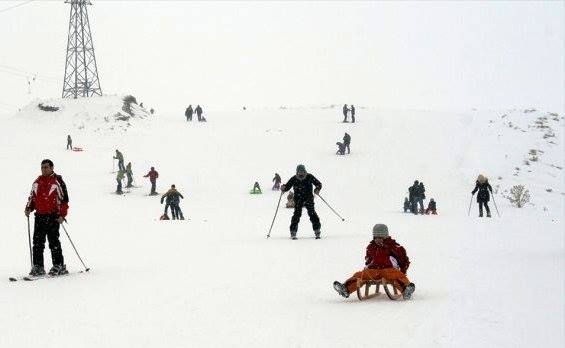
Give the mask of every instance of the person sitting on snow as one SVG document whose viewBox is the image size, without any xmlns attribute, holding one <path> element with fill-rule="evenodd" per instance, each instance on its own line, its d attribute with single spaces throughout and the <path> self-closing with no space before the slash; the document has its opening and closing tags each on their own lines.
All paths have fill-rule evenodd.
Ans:
<svg viewBox="0 0 565 348">
<path fill-rule="evenodd" d="M 336 155 L 345 155 L 345 151 L 346 147 L 345 144 L 344 144 L 340 142 L 336 142 L 337 147 L 338 145 L 338 151 L 337 149 Z"/>
<path fill-rule="evenodd" d="M 261 194 L 262 192 L 260 186 L 258 182 L 255 182 L 252 190 L 250 193 L 253 194 Z"/>
<path fill-rule="evenodd" d="M 405 198 L 403 208 L 404 209 L 404 213 L 411 212 L 411 207 L 410 202 L 406 196 Z"/>
<path fill-rule="evenodd" d="M 425 214 L 428 215 L 430 214 L 437 215 L 437 211 L 436 204 L 435 200 L 433 198 L 429 201 L 427 209 L 425 210 Z"/>
<path fill-rule="evenodd" d="M 383 278 L 401 291 L 404 299 L 410 299 L 412 294 L 415 290 L 415 285 L 405 276 L 410 263 L 404 248 L 398 244 L 395 240 L 390 237 L 387 226 L 383 224 L 376 224 L 373 228 L 373 239 L 370 243 L 367 248 L 365 260 L 365 269 L 356 273 L 342 284 L 336 280 L 333 284 L 334 289 L 343 297 L 348 298 L 350 294 L 354 292 L 367 281 L 371 281 L 378 280 Z"/>
</svg>

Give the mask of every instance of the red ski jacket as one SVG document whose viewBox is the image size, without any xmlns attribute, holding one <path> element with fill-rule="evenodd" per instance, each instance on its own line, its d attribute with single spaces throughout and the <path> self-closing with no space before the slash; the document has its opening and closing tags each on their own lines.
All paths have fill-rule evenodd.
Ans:
<svg viewBox="0 0 565 348">
<path fill-rule="evenodd" d="M 365 262 L 367 268 L 373 269 L 396 268 L 400 269 L 404 273 L 406 273 L 410 263 L 404 248 L 393 239 L 389 237 L 383 240 L 384 244 L 381 246 L 377 245 L 374 240 L 370 242 L 367 248 Z"/>
<path fill-rule="evenodd" d="M 62 217 L 66 217 L 68 209 L 68 205 L 69 199 L 66 186 L 61 176 L 54 173 L 49 176 L 40 176 L 34 181 L 30 195 L 25 209 L 31 212 L 35 210 L 37 214 L 57 214 Z"/>
<path fill-rule="evenodd" d="M 149 178 L 151 182 L 155 182 L 159 175 L 157 171 L 153 170 L 151 170 L 143 177 L 149 177 Z"/>
</svg>

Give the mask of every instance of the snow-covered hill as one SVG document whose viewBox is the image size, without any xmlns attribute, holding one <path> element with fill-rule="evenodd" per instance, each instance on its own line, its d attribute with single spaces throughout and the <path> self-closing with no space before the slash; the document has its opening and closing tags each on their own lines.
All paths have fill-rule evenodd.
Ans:
<svg viewBox="0 0 565 348">
<path fill-rule="evenodd" d="M 559 347 L 563 346 L 564 264 L 563 232 L 564 200 L 563 117 L 543 111 L 483 111 L 447 112 L 358 109 L 358 124 L 342 124 L 339 108 L 307 108 L 227 110 L 206 113 L 208 123 L 186 123 L 181 109 L 177 114 L 158 114 L 134 121 L 126 132 L 106 126 L 105 117 L 122 108 L 121 97 L 47 103 L 62 107 L 58 113 L 47 113 L 31 106 L 4 121 L 0 160 L 4 165 L 0 228 L 2 234 L 0 272 L 6 280 L 0 288 L 0 347 L 93 347 L 215 347 L 219 346 L 318 347 Z M 69 232 L 87 264 L 93 269 L 87 274 L 30 283 L 8 283 L 8 276 L 27 273 L 29 261 L 24 203 L 42 158 L 52 158 L 57 173 L 63 175 L 70 193 Z M 361 267 L 373 224 L 386 222 L 394 238 L 406 247 L 412 262 L 408 275 L 417 287 L 410 302 L 344 300 L 330 287 L 333 280 L 344 280 Z M 300 162 L 324 183 L 322 196 L 347 218 L 343 223 L 319 199 L 315 202 L 322 221 L 322 240 L 314 240 L 307 214 L 303 214 L 297 242 L 288 239 L 291 210 L 280 210 L 270 239 L 265 238 L 279 195 L 269 190 L 275 171 L 287 180 Z M 163 209 L 158 197 L 148 197 L 149 182 L 142 177 L 154 165 L 159 172 L 158 189 L 161 193 L 172 183 L 186 196 L 181 206 L 188 221 L 157 221 Z M 485 173 L 499 192 L 495 197 L 502 217 L 479 219 L 475 202 L 469 218 L 467 212 L 475 179 L 478 173 Z M 428 196 L 437 200 L 439 216 L 414 216 L 401 213 L 403 197 L 415 178 L 425 182 Z M 137 188 L 122 196 L 114 195 L 113 152 L 118 147 L 132 164 Z M 519 183 L 531 191 L 531 203 L 520 209 L 511 206 L 503 193 Z M 345 131 L 352 135 L 352 155 L 341 157 L 334 152 Z M 73 271 L 81 266 L 65 236 L 61 236 L 67 265 Z M 65 151 L 66 135 L 70 133 L 83 152 Z M 256 180 L 263 186 L 264 195 L 247 194 Z"/>
</svg>

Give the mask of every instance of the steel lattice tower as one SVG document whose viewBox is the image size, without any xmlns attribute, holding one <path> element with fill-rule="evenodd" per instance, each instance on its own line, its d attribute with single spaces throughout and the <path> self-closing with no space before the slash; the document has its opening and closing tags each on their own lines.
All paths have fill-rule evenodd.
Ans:
<svg viewBox="0 0 565 348">
<path fill-rule="evenodd" d="M 65 3 L 70 3 L 71 7 L 70 16 L 64 81 L 62 96 L 64 98 L 89 97 L 95 95 L 102 95 L 98 74 L 93 43 L 87 9 L 87 5 L 91 5 L 90 0 L 66 0 Z"/>
</svg>

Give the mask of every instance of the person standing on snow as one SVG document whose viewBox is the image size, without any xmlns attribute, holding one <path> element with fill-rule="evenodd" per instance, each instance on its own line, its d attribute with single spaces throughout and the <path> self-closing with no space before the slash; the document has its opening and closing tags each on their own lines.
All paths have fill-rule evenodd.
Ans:
<svg viewBox="0 0 565 348">
<path fill-rule="evenodd" d="M 133 175 L 131 162 L 128 162 L 125 173 L 127 177 L 127 181 L 126 188 L 130 188 L 133 187 Z"/>
<path fill-rule="evenodd" d="M 416 215 L 418 214 L 417 208 L 418 192 L 419 181 L 415 179 L 413 186 L 409 187 L 408 192 L 409 190 L 409 198 L 411 210 L 412 213 Z"/>
<path fill-rule="evenodd" d="M 349 108 L 348 110 L 347 104 L 344 104 L 342 111 L 344 116 L 344 118 L 343 123 L 347 123 L 348 122 L 347 119 Z"/>
<path fill-rule="evenodd" d="M 383 224 L 378 224 L 373 227 L 373 239 L 369 244 L 367 248 L 365 260 L 365 269 L 356 273 L 342 284 L 336 280 L 333 284 L 334 289 L 342 296 L 347 298 L 361 286 L 368 281 L 372 281 L 384 278 L 390 283 L 401 291 L 404 299 L 410 299 L 415 289 L 415 285 L 405 276 L 410 263 L 406 253 L 405 249 L 389 236 L 388 227 Z"/>
<path fill-rule="evenodd" d="M 423 182 L 420 182 L 417 189 L 417 200 L 419 207 L 419 212 L 420 214 L 424 214 L 424 199 L 426 198 L 425 193 L 425 188 Z"/>
<path fill-rule="evenodd" d="M 343 143 L 346 149 L 347 149 L 347 153 L 350 154 L 350 150 L 351 136 L 347 133 L 346 132 L 343 138 Z"/>
<path fill-rule="evenodd" d="M 279 174 L 277 173 L 275 173 L 275 175 L 272 181 L 274 182 L 274 185 L 272 189 L 273 190 L 277 191 L 280 190 L 280 185 L 282 181 L 282 180 Z"/>
<path fill-rule="evenodd" d="M 201 122 L 202 120 L 203 109 L 202 109 L 200 105 L 197 105 L 196 109 L 195 110 L 195 111 L 197 115 L 198 121 Z"/>
<path fill-rule="evenodd" d="M 72 144 L 72 140 L 70 135 L 68 135 L 67 138 L 67 145 L 66 149 L 68 150 L 72 150 L 73 149 Z"/>
<path fill-rule="evenodd" d="M 169 190 L 161 197 L 161 205 L 166 198 L 165 214 L 167 214 L 167 207 L 170 206 L 171 208 L 172 216 L 173 220 L 177 219 L 184 220 L 184 217 L 181 209 L 180 208 L 180 198 L 184 199 L 183 195 L 177 191 L 174 183 Z"/>
<path fill-rule="evenodd" d="M 113 158 L 118 160 L 118 169 L 124 171 L 125 171 L 124 161 L 124 157 L 122 153 L 118 150 L 116 148 L 116 154 Z"/>
<path fill-rule="evenodd" d="M 150 195 L 155 195 L 157 194 L 156 189 L 156 179 L 157 179 L 159 175 L 157 171 L 153 168 L 155 167 L 151 167 L 151 170 L 143 177 L 149 177 L 151 184 L 151 190 Z"/>
<path fill-rule="evenodd" d="M 352 123 L 355 123 L 355 109 L 354 105 L 351 105 L 351 110 L 350 108 L 351 113 Z"/>
<path fill-rule="evenodd" d="M 190 121 L 192 121 L 192 117 L 194 112 L 192 106 L 193 105 L 188 105 L 190 106 L 186 109 L 185 113 L 186 119 L 187 117 L 187 122 Z"/>
<path fill-rule="evenodd" d="M 313 193 L 317 195 L 322 188 L 322 184 L 311 174 L 307 173 L 305 166 L 301 164 L 296 167 L 296 175 L 289 179 L 287 183 L 281 187 L 282 192 L 286 192 L 293 188 L 294 190 L 294 213 L 291 220 L 290 231 L 291 239 L 295 240 L 302 211 L 303 207 L 306 207 L 315 235 L 316 239 L 320 239 L 320 231 L 321 225 L 320 220 L 315 210 Z M 313 192 L 313 186 L 315 187 Z"/>
<path fill-rule="evenodd" d="M 54 165 L 51 160 L 46 159 L 41 162 L 41 174 L 34 182 L 24 212 L 28 219 L 31 212 L 35 210 L 35 215 L 33 239 L 33 265 L 29 275 L 35 277 L 45 275 L 43 251 L 44 251 L 46 238 L 47 238 L 51 252 L 53 266 L 48 273 L 53 276 L 67 274 L 68 272 L 64 263 L 64 259 L 61 246 L 59 239 L 59 225 L 64 222 L 67 215 L 69 198 L 67 191 L 66 185 L 61 176 L 54 173 Z"/>
<path fill-rule="evenodd" d="M 116 177 L 117 185 L 116 194 L 123 194 L 122 187 L 122 180 L 123 182 L 125 172 L 119 169 Z"/>
<path fill-rule="evenodd" d="M 477 201 L 479 205 L 479 217 L 483 217 L 483 205 L 485 208 L 487 213 L 487 217 L 491 217 L 490 207 L 489 209 L 488 203 L 490 199 L 490 194 L 492 194 L 492 188 L 488 181 L 488 179 L 482 174 L 478 176 L 474 190 L 471 192 L 473 196 L 478 190 Z"/>
</svg>

